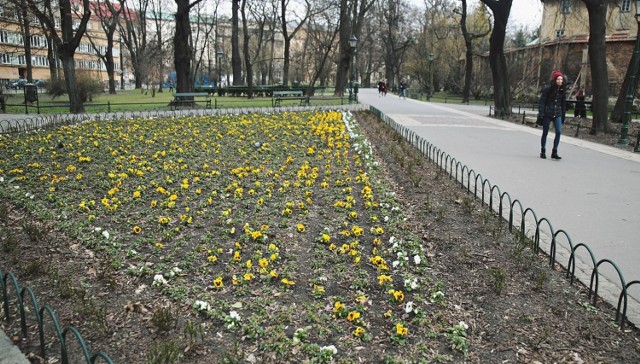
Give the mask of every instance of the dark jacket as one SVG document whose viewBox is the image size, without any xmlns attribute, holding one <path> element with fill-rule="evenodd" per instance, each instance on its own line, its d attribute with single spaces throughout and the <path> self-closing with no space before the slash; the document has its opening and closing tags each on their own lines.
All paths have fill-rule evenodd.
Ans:
<svg viewBox="0 0 640 364">
<path fill-rule="evenodd" d="M 542 91 L 539 103 L 539 115 L 542 115 L 544 119 L 549 120 L 561 115 L 564 123 L 566 112 L 566 95 L 563 87 L 559 88 L 555 85 L 551 85 L 544 88 Z"/>
</svg>

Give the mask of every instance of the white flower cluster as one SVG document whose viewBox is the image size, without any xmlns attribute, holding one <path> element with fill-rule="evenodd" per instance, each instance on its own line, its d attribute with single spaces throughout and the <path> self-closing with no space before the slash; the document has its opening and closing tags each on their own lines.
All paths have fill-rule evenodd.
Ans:
<svg viewBox="0 0 640 364">
<path fill-rule="evenodd" d="M 332 353 L 332 355 L 336 355 L 338 351 L 336 347 L 334 345 L 330 345 L 328 346 L 324 346 L 320 348 L 320 351 L 328 351 Z"/>
<path fill-rule="evenodd" d="M 167 275 L 168 278 L 172 278 L 181 273 L 182 271 L 181 269 L 177 267 L 173 267 L 167 274 Z"/>
<path fill-rule="evenodd" d="M 411 277 L 409 278 L 405 278 L 404 283 L 404 287 L 406 291 L 413 291 L 419 288 L 418 278 L 416 277 Z"/>
<path fill-rule="evenodd" d="M 193 308 L 199 311 L 207 311 L 211 310 L 211 306 L 208 302 L 199 300 L 195 300 L 193 304 Z"/>
<path fill-rule="evenodd" d="M 164 277 L 162 274 L 155 274 L 154 277 L 152 285 L 155 286 L 162 286 L 167 284 L 168 282 Z"/>
<path fill-rule="evenodd" d="M 236 327 L 240 323 L 241 319 L 240 315 L 234 310 L 233 309 L 225 319 L 225 321 L 227 329 L 232 329 Z"/>
<path fill-rule="evenodd" d="M 101 231 L 101 234 L 107 241 L 110 237 L 110 235 L 108 231 L 106 230 L 103 231 L 102 228 L 98 227 L 94 228 L 94 231 L 100 233 Z"/>
</svg>

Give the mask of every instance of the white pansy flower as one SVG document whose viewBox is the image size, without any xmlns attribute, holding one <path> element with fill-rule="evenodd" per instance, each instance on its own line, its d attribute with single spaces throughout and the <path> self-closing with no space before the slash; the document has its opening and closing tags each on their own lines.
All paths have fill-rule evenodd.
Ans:
<svg viewBox="0 0 640 364">
<path fill-rule="evenodd" d="M 415 255 L 414 258 L 414 262 L 417 266 L 418 265 L 421 263 L 421 257 L 419 255 Z"/>
<path fill-rule="evenodd" d="M 102 235 L 106 238 L 104 239 L 109 239 L 110 235 L 108 231 L 104 230 L 102 233 Z"/>
<path fill-rule="evenodd" d="M 405 311 L 407 313 L 411 313 L 414 309 L 414 303 L 411 301 L 410 301 L 405 304 L 404 312 Z"/>
<path fill-rule="evenodd" d="M 463 321 L 460 321 L 458 325 L 462 327 L 466 330 L 468 329 L 468 325 Z"/>
<path fill-rule="evenodd" d="M 399 265 L 399 261 L 393 261 L 392 264 L 393 268 L 395 268 Z"/>
<path fill-rule="evenodd" d="M 207 311 L 211 309 L 211 307 L 209 303 L 205 301 L 197 300 L 194 301 L 193 307 L 197 310 L 203 311 Z"/>
<path fill-rule="evenodd" d="M 152 285 L 157 286 L 165 285 L 169 282 L 160 274 L 156 274 L 154 277 L 154 280 Z"/>
<path fill-rule="evenodd" d="M 328 345 L 330 346 L 325 346 L 320 348 L 320 351 L 330 351 L 333 355 L 337 354 L 338 350 L 337 349 L 334 345 Z"/>
</svg>

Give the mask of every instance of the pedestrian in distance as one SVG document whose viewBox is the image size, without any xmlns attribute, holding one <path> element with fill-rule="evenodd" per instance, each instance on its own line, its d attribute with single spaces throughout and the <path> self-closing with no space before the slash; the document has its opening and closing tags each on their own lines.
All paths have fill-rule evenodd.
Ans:
<svg viewBox="0 0 640 364">
<path fill-rule="evenodd" d="M 581 88 L 576 95 L 576 102 L 574 112 L 574 117 L 576 118 L 580 117 L 581 118 L 586 118 L 586 113 L 585 96 L 584 92 Z"/>
<path fill-rule="evenodd" d="M 378 82 L 378 86 L 379 96 L 386 96 L 386 83 L 384 79 L 383 79 Z"/>
<path fill-rule="evenodd" d="M 405 98 L 406 100 L 407 84 L 406 82 L 403 78 L 400 82 L 399 87 L 399 97 L 401 98 Z"/>
<path fill-rule="evenodd" d="M 558 148 L 562 131 L 562 127 L 564 123 L 566 114 L 566 100 L 564 76 L 561 72 L 553 70 L 550 85 L 542 90 L 539 103 L 539 110 L 538 117 L 542 119 L 543 132 L 541 139 L 541 147 L 540 158 L 546 159 L 546 143 L 550 125 L 552 122 L 555 129 L 555 135 L 553 143 L 553 147 L 551 157 L 553 159 L 560 160 L 561 158 L 558 154 Z"/>
</svg>

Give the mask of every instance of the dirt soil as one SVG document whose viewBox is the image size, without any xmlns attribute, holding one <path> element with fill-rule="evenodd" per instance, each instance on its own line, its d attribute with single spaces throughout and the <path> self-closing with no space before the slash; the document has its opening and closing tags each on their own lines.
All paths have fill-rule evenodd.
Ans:
<svg viewBox="0 0 640 364">
<path fill-rule="evenodd" d="M 412 362 L 523 363 L 640 363 L 640 332 L 630 325 L 621 331 L 614 322 L 615 310 L 599 300 L 595 308 L 587 296 L 585 288 L 577 284 L 571 285 L 559 268 L 550 269 L 544 256 L 535 255 L 527 242 L 509 232 L 507 226 L 453 182 L 438 168 L 425 160 L 421 154 L 367 111 L 357 115 L 362 131 L 371 143 L 389 182 L 393 186 L 407 216 L 406 227 L 422 238 L 430 258 L 429 273 L 434 281 L 441 281 L 447 304 L 439 308 L 439 316 L 458 319 L 468 324 L 469 350 L 465 356 L 452 351 L 447 355 L 415 358 Z M 31 218 L 21 209 L 0 200 L 2 210 L 0 242 L 16 241 L 23 253 L 31 256 L 29 262 L 0 252 L 0 266 L 20 277 L 20 282 L 33 288 L 40 300 L 55 308 L 60 321 L 78 326 L 93 348 L 103 349 L 119 363 L 134 363 L 137 353 L 144 353 L 162 333 L 152 323 L 151 305 L 169 304 L 169 298 L 147 290 L 141 295 L 134 292 L 139 285 L 135 277 L 116 272 L 107 265 L 110 259 L 88 251 L 80 242 L 67 238 L 59 227 L 50 226 L 51 236 L 42 236 L 36 244 L 28 241 L 24 221 Z M 218 344 L 213 338 L 183 349 L 185 356 L 180 363 L 252 362 L 253 355 L 240 355 L 244 360 L 233 361 L 236 355 L 211 356 Z M 18 342 L 34 363 L 44 363 L 33 343 L 21 342 L 15 325 L 4 325 L 6 332 Z M 361 362 L 380 363 L 382 358 L 366 351 L 359 353 Z M 85 295 L 85 305 L 71 307 L 65 303 L 78 295 Z M 614 138 L 608 136 L 594 137 L 585 132 L 583 138 L 610 144 Z M 168 328 L 175 337 L 188 337 L 186 328 Z M 447 340 L 436 335 L 432 339 L 443 343 L 433 346 L 446 353 Z M 73 280 L 80 275 L 85 283 L 82 291 L 74 287 Z M 84 317 L 103 317 L 103 322 L 93 319 L 90 327 L 83 327 Z M 178 316 L 188 316 L 189 307 L 178 307 L 173 313 Z M 250 346 L 239 346 L 236 351 L 256 349 Z M 354 362 L 337 358 L 334 362 Z M 572 135 L 569 126 L 564 131 Z"/>
</svg>

